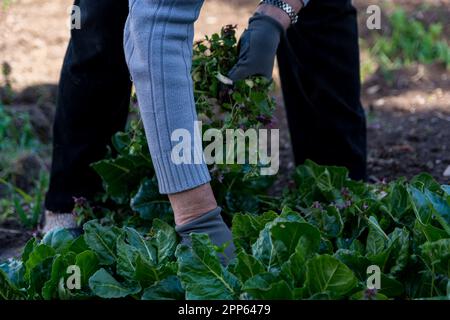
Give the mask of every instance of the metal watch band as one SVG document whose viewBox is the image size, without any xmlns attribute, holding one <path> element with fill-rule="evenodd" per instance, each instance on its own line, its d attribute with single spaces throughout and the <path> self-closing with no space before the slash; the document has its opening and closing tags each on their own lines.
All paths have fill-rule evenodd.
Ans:
<svg viewBox="0 0 450 320">
<path fill-rule="evenodd" d="M 285 2 L 281 0 L 261 0 L 260 4 L 264 3 L 265 4 L 271 5 L 279 8 L 285 12 L 289 16 L 291 20 L 291 24 L 295 24 L 298 20 L 298 16 L 292 6 Z"/>
</svg>

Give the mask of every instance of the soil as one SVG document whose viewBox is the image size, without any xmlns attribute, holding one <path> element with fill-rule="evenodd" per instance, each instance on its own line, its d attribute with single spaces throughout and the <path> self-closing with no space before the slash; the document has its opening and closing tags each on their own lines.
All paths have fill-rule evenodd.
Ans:
<svg viewBox="0 0 450 320">
<path fill-rule="evenodd" d="M 450 71 L 440 64 L 428 65 L 413 65 L 394 72 L 387 78 L 378 71 L 363 83 L 362 98 L 367 113 L 368 125 L 368 169 L 372 181 L 392 180 L 403 176 L 409 178 L 423 171 L 428 172 L 441 183 L 450 183 L 450 177 L 445 177 L 443 173 L 450 165 Z M 6 107 L 12 110 L 29 110 L 33 126 L 43 143 L 49 143 L 51 138 L 51 125 L 54 113 L 58 76 L 69 36 L 69 29 L 64 27 L 67 21 L 67 8 L 72 4 L 72 0 L 17 0 L 6 10 L 0 6 L 0 64 L 8 63 L 12 74 L 5 80 L 0 74 L 0 97 L 7 94 L 10 101 Z M 196 38 L 218 31 L 222 25 L 237 24 L 242 33 L 250 14 L 259 0 L 207 0 L 196 28 Z M 450 21 L 450 0 L 399 0 L 382 2 L 402 4 L 412 15 L 428 23 Z M 24 230 L 15 219 L 0 222 L 0 260 L 17 254 L 32 232 Z M 282 97 L 277 92 L 278 109 L 276 114 L 281 136 L 281 158 L 280 181 L 277 185 L 277 191 L 283 187 L 294 167 L 285 113 L 282 104 Z M 360 34 L 369 44 L 374 34 L 365 27 L 364 17 L 366 9 L 373 1 L 355 0 L 354 3 L 360 14 Z M 12 85 L 12 94 L 5 88 L 6 81 Z M 446 34 L 450 34 L 450 24 L 444 23 Z M 44 166 L 48 168 L 50 159 L 43 159 Z M 362 51 L 362 60 L 366 59 L 366 54 Z"/>
<path fill-rule="evenodd" d="M 22 246 L 28 241 L 33 234 L 22 226 L 18 220 L 13 219 L 9 219 L 0 224 L 0 262 L 10 257 L 16 256 L 20 254 Z"/>
</svg>

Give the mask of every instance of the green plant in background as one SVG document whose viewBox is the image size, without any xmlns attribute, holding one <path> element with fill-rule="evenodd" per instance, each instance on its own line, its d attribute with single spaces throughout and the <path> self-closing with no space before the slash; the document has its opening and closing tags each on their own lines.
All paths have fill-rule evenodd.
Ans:
<svg viewBox="0 0 450 320">
<path fill-rule="evenodd" d="M 14 97 L 14 92 L 12 88 L 12 80 L 10 79 L 11 73 L 12 72 L 11 67 L 7 62 L 3 62 L 2 64 L 1 71 L 3 77 L 4 83 L 4 84 L 0 91 L 0 103 L 9 104 L 11 103 Z"/>
<path fill-rule="evenodd" d="M 34 230 L 37 226 L 43 210 L 43 201 L 48 185 L 48 173 L 41 170 L 38 180 L 33 188 L 32 192 L 28 193 L 13 185 L 0 177 L 0 183 L 7 187 L 8 191 L 8 197 L 2 200 L 7 204 L 14 209 L 14 213 L 16 213 L 23 226 Z"/>
<path fill-rule="evenodd" d="M 35 152 L 39 151 L 42 145 L 34 133 L 28 113 L 24 112 L 13 111 L 5 108 L 0 101 L 0 142 L 1 140 L 0 149 L 0 177 L 6 177 L 13 162 L 19 155 L 30 151 Z"/>
<path fill-rule="evenodd" d="M 450 69 L 450 48 L 443 33 L 444 27 L 443 23 L 434 23 L 427 27 L 420 21 L 414 18 L 408 16 L 404 9 L 398 8 L 389 17 L 390 30 L 389 34 L 378 36 L 375 41 L 370 53 L 376 56 L 381 66 L 386 69 L 391 69 L 396 68 L 416 62 L 427 64 L 435 62 L 442 62 Z"/>
<path fill-rule="evenodd" d="M 18 215 L 19 219 L 26 228 L 35 228 L 38 222 L 42 209 L 43 196 L 46 191 L 47 183 L 47 173 L 41 172 L 38 180 L 29 192 L 24 191 L 11 183 L 14 179 L 15 174 L 14 170 L 15 164 L 21 156 L 29 154 L 39 154 L 48 148 L 43 145 L 38 139 L 35 134 L 28 113 L 5 108 L 0 102 L 0 186 L 0 196 L 2 199 L 1 207 L 3 219 L 10 216 L 14 213 Z"/>
</svg>

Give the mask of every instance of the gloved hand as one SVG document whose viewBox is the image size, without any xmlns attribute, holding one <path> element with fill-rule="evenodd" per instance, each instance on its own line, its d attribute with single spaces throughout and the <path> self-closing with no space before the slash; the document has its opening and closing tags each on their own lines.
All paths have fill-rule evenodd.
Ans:
<svg viewBox="0 0 450 320">
<path fill-rule="evenodd" d="M 228 74 L 229 78 L 234 81 L 241 80 L 255 75 L 262 76 L 268 79 L 272 79 L 273 68 L 276 54 L 281 37 L 285 31 L 282 25 L 275 19 L 267 15 L 256 13 L 249 21 L 248 29 L 243 34 L 239 42 L 239 58 L 237 63 Z"/>
</svg>

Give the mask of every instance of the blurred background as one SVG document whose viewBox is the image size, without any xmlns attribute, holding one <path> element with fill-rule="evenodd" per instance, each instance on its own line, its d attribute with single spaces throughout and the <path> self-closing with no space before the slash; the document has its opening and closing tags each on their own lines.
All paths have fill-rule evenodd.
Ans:
<svg viewBox="0 0 450 320">
<path fill-rule="evenodd" d="M 369 155 L 368 161 L 370 178 L 372 182 L 388 181 L 401 177 L 409 178 L 423 171 L 428 172 L 441 183 L 450 183 L 450 0 L 401 0 L 395 1 L 355 0 L 354 4 L 359 11 L 361 54 L 361 74 L 363 81 L 362 99 L 367 112 Z M 51 128 L 55 110 L 56 90 L 60 70 L 69 37 L 68 22 L 68 9 L 73 0 L 0 0 L 0 219 L 0 258 L 9 254 L 8 250 L 14 250 L 12 242 L 20 244 L 22 238 L 26 240 L 35 226 L 47 185 L 51 150 Z M 240 34 L 244 29 L 249 17 L 259 0 L 207 0 L 196 28 L 196 39 L 219 31 L 222 26 L 236 23 Z M 289 138 L 281 95 L 278 89 L 274 92 L 278 102 L 276 127 L 281 128 L 282 168 L 278 185 L 282 187 L 293 167 Z M 370 30 L 366 27 L 367 7 L 374 4 L 382 8 L 382 30 Z"/>
</svg>

